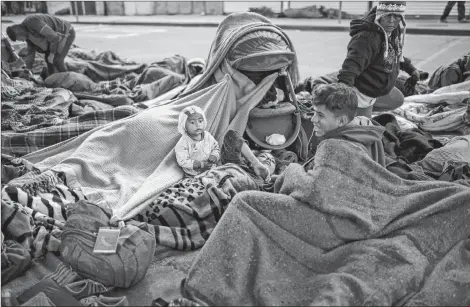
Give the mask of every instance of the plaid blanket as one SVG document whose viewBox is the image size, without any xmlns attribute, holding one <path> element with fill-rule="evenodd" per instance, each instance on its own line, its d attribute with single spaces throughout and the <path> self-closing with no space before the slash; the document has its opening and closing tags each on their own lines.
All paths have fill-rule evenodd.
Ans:
<svg viewBox="0 0 470 307">
<path fill-rule="evenodd" d="M 1 93 L 2 102 L 1 111 L 2 121 L 1 126 L 2 130 L 7 130 L 11 129 L 17 132 L 25 132 L 48 126 L 55 125 L 61 122 L 61 120 L 68 118 L 70 105 L 76 100 L 75 96 L 69 91 L 61 88 L 52 89 L 40 87 L 35 87 L 31 88 L 25 87 L 16 87 L 2 84 Z"/>
<path fill-rule="evenodd" d="M 23 133 L 2 133 L 1 138 L 1 148 L 3 153 L 17 156 L 21 156 L 80 135 L 95 128 L 106 124 L 129 116 L 140 111 L 132 106 L 121 106 L 110 110 L 106 110 L 90 112 L 76 117 L 65 120 L 59 125 L 49 127 Z"/>
<path fill-rule="evenodd" d="M 240 191 L 249 190 L 258 190 L 258 186 L 252 178 L 240 167 L 234 164 L 227 164 L 213 169 L 193 178 L 186 178 L 178 182 L 156 197 L 150 204 L 134 217 L 135 220 L 149 223 L 154 226 L 157 244 L 180 250 L 194 250 L 202 247 L 208 239 L 234 195 Z"/>
</svg>

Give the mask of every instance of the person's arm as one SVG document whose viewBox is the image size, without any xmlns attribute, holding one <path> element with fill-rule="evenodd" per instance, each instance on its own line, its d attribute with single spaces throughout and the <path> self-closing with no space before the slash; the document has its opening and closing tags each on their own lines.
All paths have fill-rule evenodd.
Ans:
<svg viewBox="0 0 470 307">
<path fill-rule="evenodd" d="M 25 61 L 26 66 L 28 69 L 32 69 L 34 62 L 36 51 L 36 49 L 34 45 L 29 42 L 27 42 L 26 52 Z"/>
<path fill-rule="evenodd" d="M 256 175 L 266 180 L 270 174 L 269 169 L 265 165 L 261 163 L 251 150 L 245 141 L 242 146 L 241 151 L 242 154 L 245 158 L 251 165 Z"/>
<path fill-rule="evenodd" d="M 339 82 L 346 84 L 350 86 L 354 86 L 356 78 L 364 72 L 376 56 L 380 49 L 380 37 L 374 33 L 364 32 L 352 37 L 352 38 L 348 45 L 348 50 L 346 58 L 343 63 L 338 75 Z"/>
<path fill-rule="evenodd" d="M 208 161 L 214 163 L 218 161 L 220 158 L 220 150 L 218 142 L 217 142 L 213 136 L 208 133 L 208 136 L 210 140 L 211 150 L 210 156 L 214 157 L 215 159 L 215 161 Z M 209 159 L 212 160 L 214 159 Z"/>
<path fill-rule="evenodd" d="M 23 24 L 28 30 L 39 33 L 41 35 L 49 42 L 50 53 L 55 55 L 57 51 L 60 39 L 59 35 L 48 25 L 42 20 L 40 16 L 30 16 L 23 21 Z"/>
<path fill-rule="evenodd" d="M 400 62 L 400 69 L 404 71 L 410 75 L 410 76 L 413 75 L 414 72 L 418 70 L 412 65 L 410 58 L 404 57 L 404 62 Z"/>
</svg>

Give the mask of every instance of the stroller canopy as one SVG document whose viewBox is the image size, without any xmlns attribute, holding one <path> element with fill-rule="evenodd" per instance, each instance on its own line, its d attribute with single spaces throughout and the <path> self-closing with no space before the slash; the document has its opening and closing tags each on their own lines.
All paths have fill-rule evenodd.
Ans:
<svg viewBox="0 0 470 307">
<path fill-rule="evenodd" d="M 237 40 L 227 55 L 227 59 L 231 66 L 239 70 L 252 71 L 270 71 L 275 70 L 289 66 L 295 60 L 295 54 L 290 48 L 287 42 L 277 33 L 267 30 L 260 30 L 249 33 Z"/>
</svg>

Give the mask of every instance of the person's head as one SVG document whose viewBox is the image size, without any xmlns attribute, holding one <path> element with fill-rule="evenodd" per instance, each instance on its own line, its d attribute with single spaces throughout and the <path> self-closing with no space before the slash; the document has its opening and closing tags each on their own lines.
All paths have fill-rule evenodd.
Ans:
<svg viewBox="0 0 470 307">
<path fill-rule="evenodd" d="M 274 157 L 271 153 L 265 152 L 261 152 L 261 153 L 257 155 L 257 159 L 269 169 L 270 174 L 274 174 L 275 168 L 276 170 L 276 162 Z"/>
<path fill-rule="evenodd" d="M 398 27 L 401 21 L 405 27 L 405 19 L 406 1 L 379 1 L 376 12 L 376 22 L 383 28 L 385 32 L 390 33 Z"/>
<path fill-rule="evenodd" d="M 192 106 L 184 108 L 180 114 L 179 119 L 178 130 L 182 135 L 186 134 L 192 137 L 197 137 L 203 133 L 206 127 L 207 123 L 204 113 L 202 109 L 196 106 Z"/>
<path fill-rule="evenodd" d="M 352 88 L 342 83 L 334 83 L 332 84 L 323 84 L 316 87 L 312 92 L 314 115 L 311 120 L 314 125 L 314 131 L 317 137 L 322 137 L 327 133 L 338 128 L 346 125 L 355 117 L 358 104 L 358 100 L 357 96 Z"/>
<path fill-rule="evenodd" d="M 27 37 L 27 32 L 24 26 L 20 24 L 15 24 L 11 26 L 9 26 L 7 27 L 6 31 L 9 38 L 13 41 L 26 41 Z"/>
</svg>

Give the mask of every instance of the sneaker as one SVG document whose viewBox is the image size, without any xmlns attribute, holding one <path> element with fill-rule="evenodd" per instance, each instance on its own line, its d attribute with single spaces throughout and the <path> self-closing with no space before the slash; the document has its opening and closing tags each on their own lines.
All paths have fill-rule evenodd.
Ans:
<svg viewBox="0 0 470 307">
<path fill-rule="evenodd" d="M 80 281 L 74 282 L 66 285 L 65 288 L 67 290 L 77 299 L 81 299 L 83 298 L 92 296 L 92 295 L 104 293 L 112 290 L 107 288 L 99 282 L 94 281 L 90 279 L 86 279 Z"/>
<path fill-rule="evenodd" d="M 440 21 L 438 22 L 443 23 L 447 23 L 447 20 L 445 19 L 440 19 Z"/>
<path fill-rule="evenodd" d="M 465 19 L 462 19 L 457 21 L 460 23 L 469 23 L 469 20 Z"/>
</svg>

